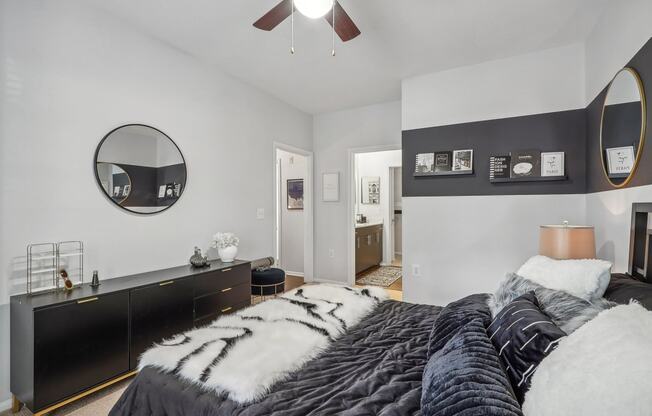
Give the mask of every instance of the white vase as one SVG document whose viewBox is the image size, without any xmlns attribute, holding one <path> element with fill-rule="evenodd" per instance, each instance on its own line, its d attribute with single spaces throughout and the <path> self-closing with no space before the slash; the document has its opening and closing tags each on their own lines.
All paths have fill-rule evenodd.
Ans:
<svg viewBox="0 0 652 416">
<path fill-rule="evenodd" d="M 223 263 L 229 263 L 233 262 L 236 256 L 238 251 L 238 247 L 236 246 L 228 246 L 230 247 L 222 248 L 218 248 L 218 254 L 220 258 Z"/>
</svg>

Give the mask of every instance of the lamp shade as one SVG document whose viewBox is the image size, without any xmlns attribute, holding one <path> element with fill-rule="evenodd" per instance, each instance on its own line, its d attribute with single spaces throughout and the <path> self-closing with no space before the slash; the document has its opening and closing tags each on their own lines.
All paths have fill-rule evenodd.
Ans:
<svg viewBox="0 0 652 416">
<path fill-rule="evenodd" d="M 577 226 L 564 224 L 562 225 L 544 225 L 540 226 L 539 250 L 539 254 L 556 259 L 592 259 L 596 257 L 594 227 L 590 226 Z"/>
</svg>

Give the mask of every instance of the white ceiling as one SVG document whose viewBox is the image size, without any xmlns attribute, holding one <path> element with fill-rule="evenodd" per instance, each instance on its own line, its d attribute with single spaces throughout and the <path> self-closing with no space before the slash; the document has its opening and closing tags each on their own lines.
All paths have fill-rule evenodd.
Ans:
<svg viewBox="0 0 652 416">
<path fill-rule="evenodd" d="M 271 32 L 260 31 L 251 24 L 276 4 L 279 0 L 91 0 L 95 5 L 131 22 L 142 30 L 219 68 L 227 73 L 261 89 L 306 112 L 314 114 L 392 100 L 400 99 L 400 80 L 407 77 L 583 41 L 590 32 L 608 2 L 617 0 L 339 0 L 363 33 L 358 38 L 346 43 L 337 40 L 335 57 L 331 57 L 331 33 L 329 24 L 321 19 L 313 21 L 297 14 L 295 18 L 295 54 L 290 56 L 290 18 Z"/>
</svg>

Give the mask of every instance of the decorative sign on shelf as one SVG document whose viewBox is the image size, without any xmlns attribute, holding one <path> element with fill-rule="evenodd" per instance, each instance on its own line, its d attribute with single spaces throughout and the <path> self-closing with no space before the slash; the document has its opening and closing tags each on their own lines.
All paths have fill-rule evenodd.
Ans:
<svg viewBox="0 0 652 416">
<path fill-rule="evenodd" d="M 533 150 L 525 150 L 523 151 L 513 152 L 511 160 L 511 176 L 514 177 L 539 176 L 541 152 Z"/>
<path fill-rule="evenodd" d="M 490 182 L 513 182 L 565 180 L 565 152 L 542 152 L 538 150 L 523 150 L 501 155 L 495 155 L 490 157 L 490 167 L 489 176 Z"/>
<path fill-rule="evenodd" d="M 437 176 L 458 175 L 473 174 L 473 149 L 465 149 L 463 150 L 457 150 L 441 151 L 426 153 L 420 153 L 416 155 L 414 176 Z"/>
<path fill-rule="evenodd" d="M 633 168 L 635 159 L 634 146 L 623 146 L 625 147 L 607 148 L 606 151 L 608 173 L 609 177 L 627 177 Z"/>
<path fill-rule="evenodd" d="M 564 168 L 565 162 L 564 152 L 542 152 L 541 155 L 541 176 L 544 177 L 564 176 L 565 172 Z"/>
<path fill-rule="evenodd" d="M 511 155 L 504 155 L 502 156 L 490 156 L 490 179 L 501 178 L 510 178 L 510 165 Z"/>
</svg>

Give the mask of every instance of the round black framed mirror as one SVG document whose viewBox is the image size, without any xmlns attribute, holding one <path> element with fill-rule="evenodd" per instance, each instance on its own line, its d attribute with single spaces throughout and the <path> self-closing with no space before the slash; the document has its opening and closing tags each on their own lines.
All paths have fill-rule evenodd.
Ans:
<svg viewBox="0 0 652 416">
<path fill-rule="evenodd" d="M 129 124 L 118 127 L 107 134 L 100 142 L 95 153 L 94 166 L 97 183 L 109 200 L 125 210 L 139 214 L 152 214 L 164 211 L 176 203 L 185 190 L 187 175 L 185 160 L 180 150 L 171 138 L 161 131 L 153 127 L 141 124 Z"/>
<path fill-rule="evenodd" d="M 632 179 L 638 166 L 644 145 L 646 128 L 646 99 L 643 84 L 637 72 L 631 68 L 625 68 L 618 72 L 609 85 L 602 110 L 600 142 L 603 171 L 611 185 L 618 188 L 626 186 Z"/>
</svg>

